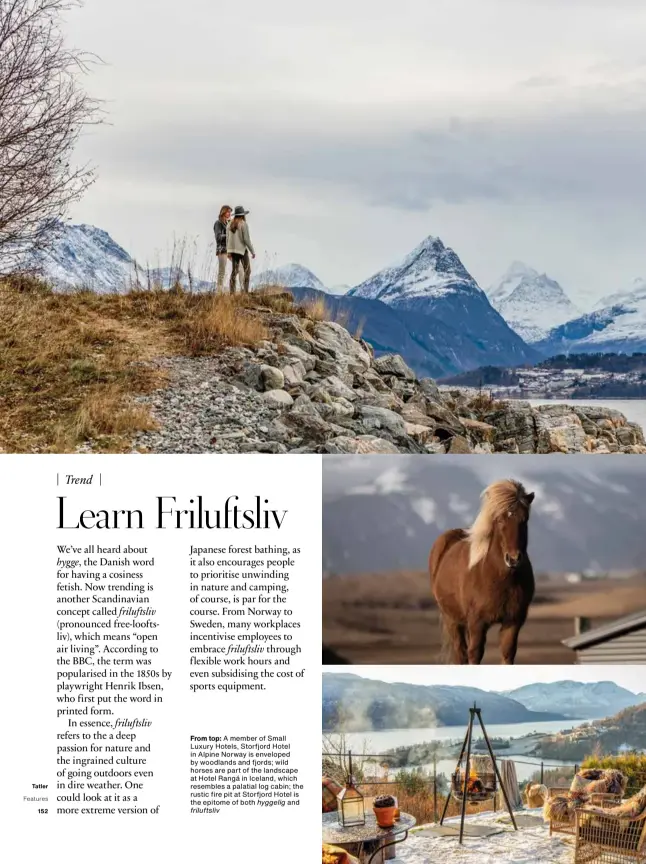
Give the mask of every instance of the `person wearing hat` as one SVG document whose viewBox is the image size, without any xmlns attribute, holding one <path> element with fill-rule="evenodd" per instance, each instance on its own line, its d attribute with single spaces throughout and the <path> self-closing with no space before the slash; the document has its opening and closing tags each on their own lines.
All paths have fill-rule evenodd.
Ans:
<svg viewBox="0 0 646 864">
<path fill-rule="evenodd" d="M 247 293 L 249 292 L 251 271 L 250 256 L 255 259 L 255 251 L 251 242 L 248 226 L 246 222 L 246 216 L 249 212 L 241 206 L 235 206 L 234 217 L 227 230 L 227 252 L 232 261 L 232 267 L 230 281 L 230 292 L 235 294 L 236 282 L 241 265 L 244 273 L 244 283 L 243 290 Z"/>
<path fill-rule="evenodd" d="M 220 210 L 218 218 L 214 224 L 214 229 L 216 245 L 216 254 L 218 261 L 217 290 L 222 291 L 224 287 L 224 283 L 226 267 L 228 257 L 227 252 L 227 227 L 233 211 L 232 207 L 228 205 L 223 205 Z"/>
</svg>

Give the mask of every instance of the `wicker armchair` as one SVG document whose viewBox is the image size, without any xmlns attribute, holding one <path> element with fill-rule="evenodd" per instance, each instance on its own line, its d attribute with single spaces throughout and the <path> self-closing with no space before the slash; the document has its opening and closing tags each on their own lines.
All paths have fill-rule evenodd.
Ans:
<svg viewBox="0 0 646 864">
<path fill-rule="evenodd" d="M 575 821 L 575 849 L 574 864 L 633 864 L 646 862 L 646 809 L 636 816 L 612 813 L 603 814 L 588 807 L 583 807 L 577 811 Z M 615 807 L 612 803 L 606 802 L 602 807 Z"/>
<path fill-rule="evenodd" d="M 576 822 L 573 814 L 571 817 L 560 819 L 550 816 L 549 823 L 549 834 L 557 833 L 573 836 L 576 834 Z M 610 807 L 615 806 L 621 803 L 621 795 L 612 793 L 592 793 L 586 803 L 586 805 L 601 807 Z M 553 798 L 559 796 L 568 796 L 569 792 L 569 787 L 548 787 L 548 801 Z"/>
</svg>

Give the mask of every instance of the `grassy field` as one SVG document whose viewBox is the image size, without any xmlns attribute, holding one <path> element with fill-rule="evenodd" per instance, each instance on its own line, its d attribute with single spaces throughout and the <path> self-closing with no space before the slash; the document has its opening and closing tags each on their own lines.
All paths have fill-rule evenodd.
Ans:
<svg viewBox="0 0 646 864">
<path fill-rule="evenodd" d="M 325 644 L 354 664 L 435 664 L 444 662 L 440 617 L 431 595 L 428 575 L 423 572 L 395 572 L 331 577 L 323 581 L 323 639 Z M 526 624 L 521 633 L 516 662 L 520 664 L 572 664 L 575 660 L 574 652 L 562 645 L 561 640 L 574 636 L 574 616 L 588 616 L 596 626 L 646 607 L 646 576 L 637 576 L 626 580 L 601 580 L 590 583 L 569 584 L 538 579 L 537 593 Z M 498 634 L 494 628 L 489 633 L 484 663 L 498 664 L 500 660 L 497 644 Z"/>
<path fill-rule="evenodd" d="M 249 294 L 197 294 L 181 290 L 136 290 L 123 294 L 97 294 L 91 291 L 57 294 L 36 279 L 18 277 L 0 279 L 0 452 L 73 452 L 91 439 L 94 452 L 128 452 L 133 434 L 154 427 L 154 419 L 134 398 L 164 385 L 163 373 L 150 360 L 175 355 L 195 356 L 215 353 L 227 346 L 253 345 L 271 336 L 271 313 L 295 312 L 312 320 L 324 319 L 327 311 L 320 305 L 303 308 L 294 308 L 291 297 L 278 287 Z"/>
</svg>

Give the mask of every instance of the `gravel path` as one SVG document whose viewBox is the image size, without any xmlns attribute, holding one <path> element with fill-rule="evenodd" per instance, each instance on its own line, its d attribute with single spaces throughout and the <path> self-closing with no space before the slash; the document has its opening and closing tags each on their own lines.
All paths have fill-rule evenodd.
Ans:
<svg viewBox="0 0 646 864">
<path fill-rule="evenodd" d="M 198 358 L 178 357 L 160 359 L 157 364 L 169 373 L 169 387 L 137 400 L 148 406 L 159 425 L 159 430 L 140 434 L 132 445 L 135 451 L 150 451 L 158 453 L 225 453 L 258 452 L 283 453 L 300 445 L 302 439 L 295 438 L 286 445 L 271 440 L 270 430 L 279 410 L 268 405 L 261 395 L 240 381 L 231 381 L 227 356 Z"/>
</svg>

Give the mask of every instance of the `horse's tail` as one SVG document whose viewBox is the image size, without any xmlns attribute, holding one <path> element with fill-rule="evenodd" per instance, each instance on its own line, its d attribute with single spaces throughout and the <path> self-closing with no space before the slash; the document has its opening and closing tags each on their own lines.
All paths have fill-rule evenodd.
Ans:
<svg viewBox="0 0 646 864">
<path fill-rule="evenodd" d="M 441 606 L 438 599 L 436 587 L 436 580 L 440 565 L 447 552 L 453 545 L 466 537 L 466 532 L 461 529 L 453 529 L 445 532 L 437 538 L 429 553 L 429 572 L 432 592 L 438 607 L 440 619 L 441 635 L 440 663 L 445 664 L 451 663 L 453 655 L 452 646 L 452 641 Z"/>
</svg>

